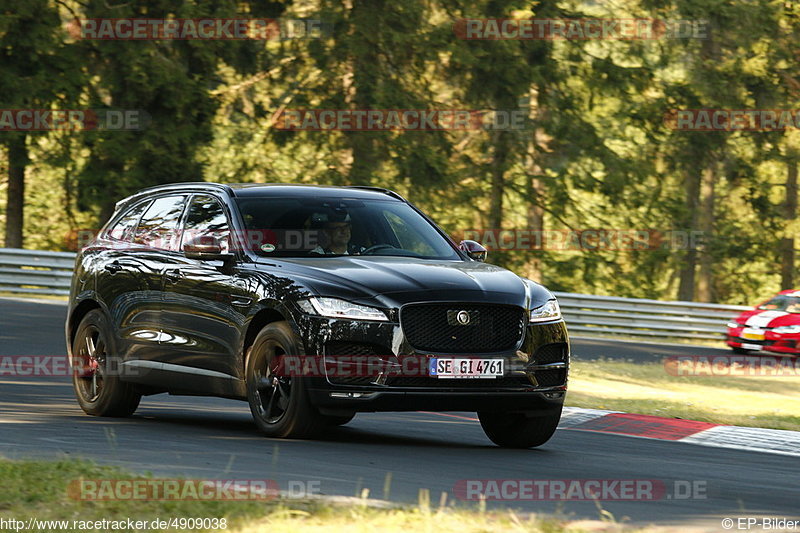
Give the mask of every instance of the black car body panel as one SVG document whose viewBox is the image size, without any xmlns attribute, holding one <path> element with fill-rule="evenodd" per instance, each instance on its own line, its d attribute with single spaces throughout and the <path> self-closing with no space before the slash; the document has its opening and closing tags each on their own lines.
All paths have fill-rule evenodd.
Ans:
<svg viewBox="0 0 800 533">
<path fill-rule="evenodd" d="M 246 399 L 245 369 L 248 349 L 260 327 L 275 320 L 285 320 L 301 340 L 305 354 L 316 356 L 363 355 L 390 358 L 454 355 L 504 358 L 508 369 L 504 377 L 493 379 L 439 379 L 425 375 L 384 377 L 362 376 L 339 378 L 326 375 L 309 377 L 311 401 L 323 412 L 399 410 L 442 410 L 553 411 L 563 404 L 569 361 L 569 342 L 566 327 L 560 317 L 549 322 L 529 323 L 529 312 L 556 298 L 547 289 L 502 268 L 471 260 L 437 227 L 433 226 L 452 249 L 453 260 L 395 256 L 268 257 L 245 246 L 233 246 L 229 260 L 190 259 L 178 248 L 161 250 L 109 234 L 133 208 L 154 198 L 184 196 L 188 202 L 198 194 L 220 202 L 232 234 L 247 231 L 236 200 L 269 197 L 331 198 L 407 202 L 394 193 L 380 189 L 269 185 L 234 186 L 200 183 L 184 183 L 148 189 L 118 203 L 117 211 L 95 241 L 78 254 L 65 333 L 69 351 L 77 325 L 88 310 L 100 307 L 112 323 L 115 349 L 125 371 L 123 379 L 137 384 L 143 393 L 197 394 Z M 297 304 L 310 297 L 339 299 L 384 311 L 388 320 L 378 321 L 333 318 L 310 314 Z M 444 313 L 472 306 L 474 316 L 484 319 L 469 339 L 444 321 Z M 417 339 L 407 334 L 415 328 Z"/>
</svg>

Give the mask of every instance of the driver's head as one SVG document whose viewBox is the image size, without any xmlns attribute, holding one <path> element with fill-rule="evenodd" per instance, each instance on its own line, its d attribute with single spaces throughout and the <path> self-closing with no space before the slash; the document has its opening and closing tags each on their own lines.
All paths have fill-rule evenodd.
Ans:
<svg viewBox="0 0 800 533">
<path fill-rule="evenodd" d="M 320 235 L 320 244 L 326 247 L 338 250 L 346 249 L 351 237 L 351 219 L 347 210 L 340 208 L 335 209 L 331 209 L 321 213 L 314 213 L 311 218 L 312 226 L 322 230 L 322 235 Z"/>
<path fill-rule="evenodd" d="M 349 219 L 346 221 L 331 221 L 324 224 L 323 229 L 328 235 L 329 238 L 332 245 L 337 246 L 345 246 L 349 243 L 351 236 L 351 223 Z"/>
</svg>

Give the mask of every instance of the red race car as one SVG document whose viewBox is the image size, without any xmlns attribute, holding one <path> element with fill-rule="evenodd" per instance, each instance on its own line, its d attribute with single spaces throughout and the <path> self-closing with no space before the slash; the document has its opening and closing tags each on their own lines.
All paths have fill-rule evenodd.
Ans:
<svg viewBox="0 0 800 533">
<path fill-rule="evenodd" d="M 735 352 L 740 353 L 751 351 L 767 351 L 795 355 L 800 354 L 800 290 L 785 290 L 759 305 L 752 310 L 742 312 L 734 321 L 727 324 L 727 338 L 726 342 Z"/>
</svg>

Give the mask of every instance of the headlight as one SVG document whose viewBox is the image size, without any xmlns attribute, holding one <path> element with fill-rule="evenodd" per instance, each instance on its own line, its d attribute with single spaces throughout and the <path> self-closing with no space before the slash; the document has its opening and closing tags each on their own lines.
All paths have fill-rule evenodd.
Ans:
<svg viewBox="0 0 800 533">
<path fill-rule="evenodd" d="M 739 324 L 735 322 L 730 322 L 728 323 L 727 323 L 726 327 L 731 328 L 735 328 L 744 327 L 744 324 Z"/>
<path fill-rule="evenodd" d="M 800 333 L 800 325 L 791 325 L 789 326 L 782 326 L 773 328 L 773 332 L 778 333 Z"/>
<path fill-rule="evenodd" d="M 360 320 L 388 321 L 387 317 L 381 310 L 371 307 L 355 304 L 347 301 L 334 298 L 312 298 L 299 301 L 298 304 L 305 312 L 332 318 L 340 318 Z"/>
<path fill-rule="evenodd" d="M 532 310 L 531 309 L 530 319 L 530 323 L 556 320 L 561 318 L 561 314 L 559 305 L 556 300 L 549 300 L 543 305 Z"/>
</svg>

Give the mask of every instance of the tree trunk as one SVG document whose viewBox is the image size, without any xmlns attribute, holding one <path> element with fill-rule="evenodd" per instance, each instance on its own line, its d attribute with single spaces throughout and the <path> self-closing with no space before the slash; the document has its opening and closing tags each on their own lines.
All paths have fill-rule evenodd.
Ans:
<svg viewBox="0 0 800 533">
<path fill-rule="evenodd" d="M 352 0 L 351 16 L 354 39 L 362 44 L 352 48 L 353 52 L 351 57 L 353 101 L 356 109 L 370 109 L 375 108 L 379 91 L 381 58 L 375 46 L 364 46 L 363 43 L 370 42 L 368 36 L 374 33 L 376 13 L 380 13 L 382 5 L 381 0 Z M 380 133 L 367 131 L 361 132 L 345 132 L 353 159 L 348 176 L 350 184 L 371 185 L 380 166 L 380 157 L 378 151 L 378 141 L 376 137 Z"/>
<path fill-rule="evenodd" d="M 490 193 L 490 207 L 488 225 L 490 229 L 497 230 L 502 229 L 503 213 L 503 199 L 505 188 L 505 174 L 507 167 L 509 151 L 508 140 L 508 133 L 503 131 L 494 131 L 492 134 L 493 154 L 490 169 L 491 186 Z"/>
<path fill-rule="evenodd" d="M 786 193 L 784 205 L 784 217 L 789 228 L 793 228 L 797 212 L 798 185 L 797 183 L 798 171 L 797 162 L 791 158 L 788 164 L 786 184 Z M 794 288 L 794 239 L 789 231 L 780 241 L 781 273 L 781 290 Z"/>
<path fill-rule="evenodd" d="M 704 170 L 701 177 L 700 192 L 700 209 L 698 215 L 698 228 L 701 232 L 703 243 L 699 255 L 699 274 L 697 282 L 697 300 L 701 302 L 714 302 L 713 283 L 713 261 L 712 248 L 715 218 L 714 213 L 715 198 L 716 162 L 711 162 Z M 694 245 L 690 237 L 688 241 L 690 247 Z"/>
<path fill-rule="evenodd" d="M 527 267 L 526 277 L 538 282 L 542 282 L 541 261 L 541 255 L 544 248 L 543 234 L 544 226 L 544 210 L 542 207 L 544 200 L 545 192 L 544 183 L 540 179 L 529 173 L 527 187 L 528 206 L 527 213 L 527 228 L 532 232 L 532 236 L 530 240 L 531 246 L 535 247 L 540 241 L 543 245 L 541 249 L 534 248 L 531 253 L 531 259 L 528 263 Z M 538 170 L 538 166 L 534 164 L 530 171 Z"/>
<path fill-rule="evenodd" d="M 678 291 L 678 300 L 693 301 L 695 294 L 695 273 L 697 262 L 697 252 L 691 245 L 684 255 L 684 259 L 680 269 L 680 279 Z M 687 234 L 691 236 L 691 231 L 696 229 L 697 223 L 700 183 L 700 175 L 692 170 L 686 172 L 685 179 L 687 195 L 686 196 L 687 220 L 688 224 L 684 224 Z"/>
<path fill-rule="evenodd" d="M 8 166 L 7 213 L 5 237 L 5 246 L 9 248 L 23 248 L 24 213 L 25 185 L 25 169 L 28 163 L 28 155 L 25 135 L 14 135 L 8 142 Z"/>
</svg>

